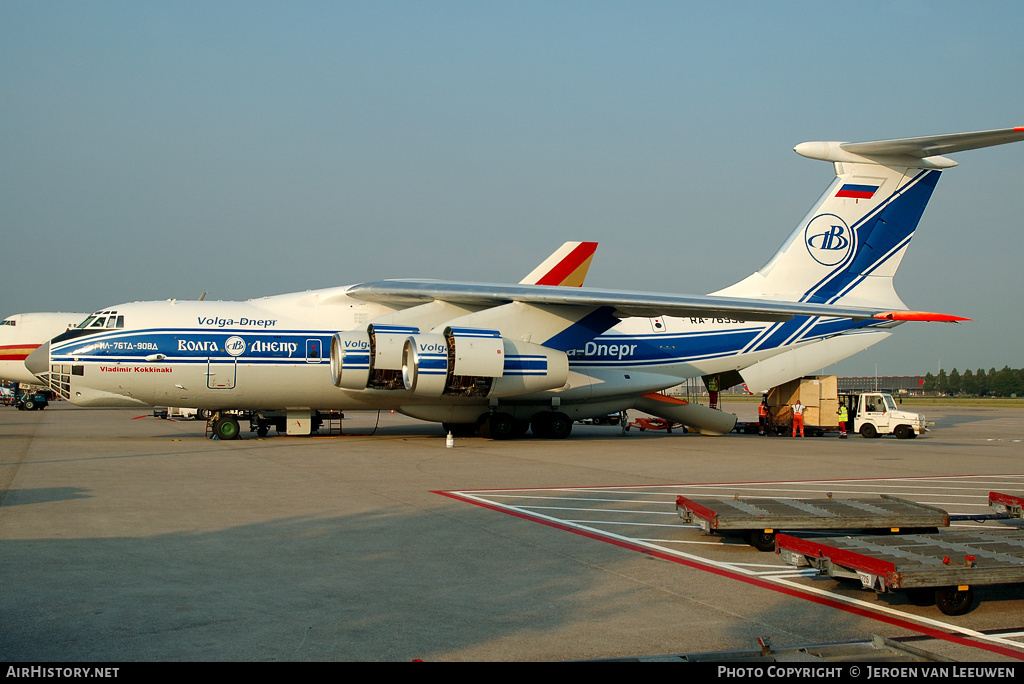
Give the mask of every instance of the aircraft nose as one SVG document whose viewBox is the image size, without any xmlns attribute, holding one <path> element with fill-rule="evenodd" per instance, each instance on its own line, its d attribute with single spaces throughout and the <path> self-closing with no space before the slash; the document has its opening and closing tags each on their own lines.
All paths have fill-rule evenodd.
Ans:
<svg viewBox="0 0 1024 684">
<path fill-rule="evenodd" d="M 47 341 L 35 350 L 25 359 L 24 363 L 29 372 L 37 376 L 50 371 L 50 342 Z"/>
</svg>

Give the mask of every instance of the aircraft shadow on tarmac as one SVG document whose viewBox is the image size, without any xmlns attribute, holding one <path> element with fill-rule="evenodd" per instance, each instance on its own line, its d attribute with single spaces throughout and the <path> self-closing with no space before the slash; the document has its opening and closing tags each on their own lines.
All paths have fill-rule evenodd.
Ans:
<svg viewBox="0 0 1024 684">
<path fill-rule="evenodd" d="M 0 490 L 0 500 L 5 508 L 13 506 L 56 502 L 90 498 L 92 495 L 88 489 L 77 487 L 53 487 L 51 488 L 23 489 Z"/>
</svg>

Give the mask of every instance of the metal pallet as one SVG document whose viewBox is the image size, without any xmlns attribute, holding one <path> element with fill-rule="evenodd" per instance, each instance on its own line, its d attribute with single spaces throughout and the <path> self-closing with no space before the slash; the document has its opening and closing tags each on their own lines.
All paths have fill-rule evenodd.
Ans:
<svg viewBox="0 0 1024 684">
<path fill-rule="evenodd" d="M 705 532 L 743 533 L 750 544 L 763 551 L 775 551 L 775 530 L 848 530 L 852 529 L 881 530 L 892 533 L 908 529 L 931 531 L 940 527 L 948 527 L 950 515 L 944 510 L 894 497 L 884 495 L 879 497 L 842 499 L 808 499 L 713 497 L 692 499 L 680 496 L 676 500 L 677 514 L 686 522 L 697 522 Z"/>
</svg>

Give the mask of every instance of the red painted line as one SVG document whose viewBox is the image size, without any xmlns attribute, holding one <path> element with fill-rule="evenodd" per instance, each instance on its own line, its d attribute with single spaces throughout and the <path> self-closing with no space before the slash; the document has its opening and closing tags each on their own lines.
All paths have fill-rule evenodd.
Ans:
<svg viewBox="0 0 1024 684">
<path fill-rule="evenodd" d="M 724 569 L 678 557 L 621 540 L 546 519 L 471 499 L 450 491 L 434 491 L 430 492 L 457 500 L 534 522 L 633 551 L 737 581 L 822 605 L 905 629 L 938 639 L 999 654 L 1011 658 L 1024 661 L 1024 653 L 1004 647 L 977 641 L 856 606 L 850 605 L 791 587 L 779 585 Z"/>
<path fill-rule="evenodd" d="M 784 484 L 788 483 L 801 484 L 832 484 L 885 481 L 890 480 L 897 482 L 919 480 L 931 480 L 942 481 L 960 478 L 971 478 L 983 476 L 962 474 L 935 476 L 901 476 L 897 478 L 881 476 L 877 477 L 833 479 L 792 479 L 780 481 L 713 482 L 707 483 L 653 483 L 633 485 L 618 485 L 582 487 L 563 486 L 559 487 L 486 488 L 461 491 L 486 492 L 550 491 L 571 491 L 584 489 L 619 490 L 623 491 L 650 488 L 672 488 L 685 487 L 704 488 L 726 486 L 734 487 L 747 485 Z M 1020 477 L 1020 473 L 992 473 L 982 477 Z"/>
</svg>

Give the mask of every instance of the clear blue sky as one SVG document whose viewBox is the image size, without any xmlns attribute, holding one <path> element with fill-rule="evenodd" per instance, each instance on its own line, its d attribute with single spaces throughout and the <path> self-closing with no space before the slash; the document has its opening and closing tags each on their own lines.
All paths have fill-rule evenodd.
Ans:
<svg viewBox="0 0 1024 684">
<path fill-rule="evenodd" d="M 1024 2 L 753 3 L 621 2 L 62 2 L 1 0 L 0 5 L 0 234 L 3 246 L 0 316 L 27 311 L 92 310 L 127 300 L 176 298 L 238 299 L 389 277 L 426 277 L 516 282 L 565 239 L 600 241 L 588 285 L 701 294 L 733 283 L 765 263 L 832 177 L 831 165 L 800 158 L 790 148 L 805 140 L 870 140 L 1024 125 Z M 1024 364 L 1021 291 L 1024 244 L 1024 143 L 954 155 L 960 166 L 944 173 L 897 278 L 897 289 L 910 308 L 970 316 L 976 323 L 903 325 L 891 339 L 827 371 L 858 375 L 887 374 Z"/>
</svg>

